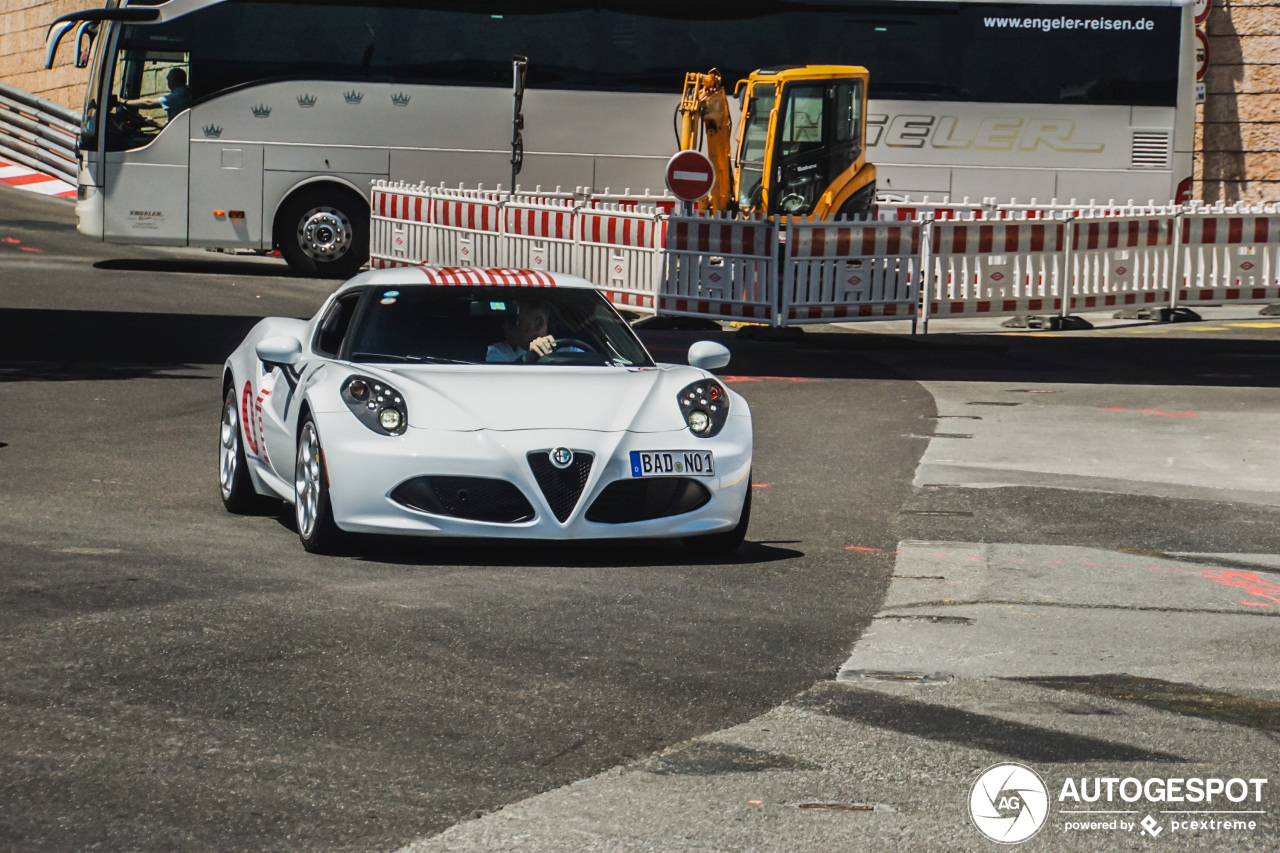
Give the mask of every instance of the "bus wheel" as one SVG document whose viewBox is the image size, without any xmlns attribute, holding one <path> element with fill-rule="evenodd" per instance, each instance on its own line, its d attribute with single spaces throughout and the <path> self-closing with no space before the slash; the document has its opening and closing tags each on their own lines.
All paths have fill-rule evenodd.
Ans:
<svg viewBox="0 0 1280 853">
<path fill-rule="evenodd" d="M 369 209 L 363 198 L 350 189 L 327 186 L 302 189 L 287 199 L 277 214 L 275 231 L 277 243 L 284 258 L 295 271 L 306 276 L 343 279 L 351 277 L 369 260 Z"/>
</svg>

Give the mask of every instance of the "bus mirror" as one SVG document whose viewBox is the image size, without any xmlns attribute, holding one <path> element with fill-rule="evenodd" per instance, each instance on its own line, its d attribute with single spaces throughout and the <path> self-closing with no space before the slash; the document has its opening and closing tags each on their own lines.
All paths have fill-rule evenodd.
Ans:
<svg viewBox="0 0 1280 853">
<path fill-rule="evenodd" d="M 88 21 L 80 22 L 76 32 L 76 47 L 75 68 L 80 69 L 86 68 L 89 64 L 93 42 L 97 32 L 97 23 Z"/>
<path fill-rule="evenodd" d="M 45 69 L 52 69 L 59 44 L 66 32 L 74 26 L 75 21 L 60 21 L 51 26 L 46 40 L 45 51 Z"/>
</svg>

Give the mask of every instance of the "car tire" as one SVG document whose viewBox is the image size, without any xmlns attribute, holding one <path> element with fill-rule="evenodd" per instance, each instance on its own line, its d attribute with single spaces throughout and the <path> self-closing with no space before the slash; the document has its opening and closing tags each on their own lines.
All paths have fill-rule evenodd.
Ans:
<svg viewBox="0 0 1280 853">
<path fill-rule="evenodd" d="M 239 407 L 234 385 L 226 387 L 221 416 L 219 446 L 219 467 L 220 493 L 224 506 L 229 512 L 237 514 L 254 514 L 264 509 L 267 499 L 257 493 L 252 483 L 244 450 Z"/>
<path fill-rule="evenodd" d="M 345 187 L 326 185 L 302 189 L 290 196 L 281 206 L 276 216 L 275 241 L 288 264 L 301 275 L 312 277 L 346 279 L 356 274 L 369 260 L 369 206 L 359 194 Z"/>
<path fill-rule="evenodd" d="M 344 536 L 333 519 L 328 479 L 320 439 L 313 419 L 308 415 L 300 428 L 295 463 L 295 483 L 294 512 L 298 535 L 305 550 L 311 553 L 326 554 L 338 553 L 344 543 Z"/>
<path fill-rule="evenodd" d="M 696 554 L 705 556 L 726 555 L 734 553 L 744 541 L 750 521 L 753 487 L 749 476 L 747 491 L 738 523 L 733 529 L 723 532 L 691 537 L 686 537 L 683 541 L 687 549 Z"/>
</svg>

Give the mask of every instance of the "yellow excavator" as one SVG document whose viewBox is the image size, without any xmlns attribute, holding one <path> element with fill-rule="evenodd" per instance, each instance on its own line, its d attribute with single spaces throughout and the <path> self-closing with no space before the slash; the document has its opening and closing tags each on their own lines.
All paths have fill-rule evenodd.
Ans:
<svg viewBox="0 0 1280 853">
<path fill-rule="evenodd" d="M 867 215 L 876 199 L 876 169 L 866 161 L 865 138 L 868 71 L 860 66 L 813 65 L 796 67 L 759 69 L 737 84 L 735 95 L 742 105 L 735 170 L 731 157 L 731 121 L 728 99 L 718 71 L 687 73 L 678 112 L 680 149 L 700 151 L 703 139 L 716 176 L 711 192 L 697 204 L 704 211 L 793 216 L 822 220 Z"/>
</svg>

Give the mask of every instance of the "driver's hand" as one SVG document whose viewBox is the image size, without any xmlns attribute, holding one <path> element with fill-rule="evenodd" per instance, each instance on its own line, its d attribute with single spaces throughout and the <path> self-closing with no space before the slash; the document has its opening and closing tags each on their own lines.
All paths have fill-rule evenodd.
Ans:
<svg viewBox="0 0 1280 853">
<path fill-rule="evenodd" d="M 549 354 L 554 350 L 556 341 L 553 336 L 547 335 L 532 340 L 529 345 L 529 353 L 534 356 L 540 358 Z"/>
</svg>

